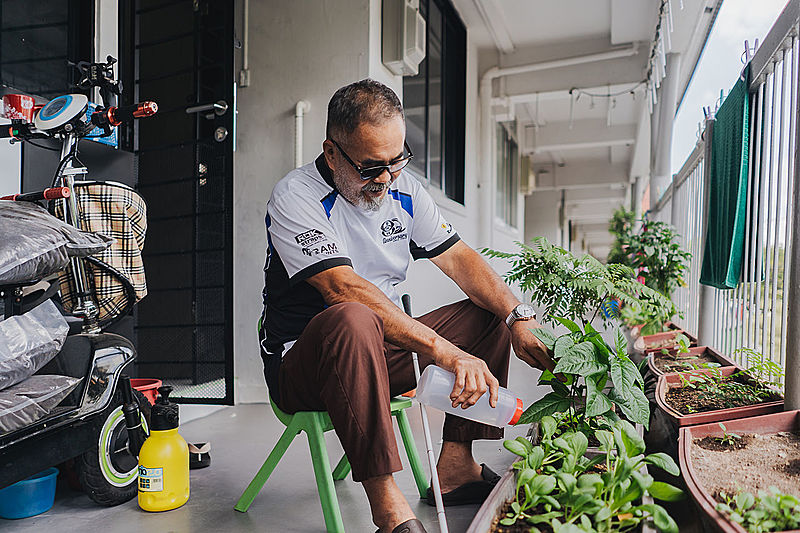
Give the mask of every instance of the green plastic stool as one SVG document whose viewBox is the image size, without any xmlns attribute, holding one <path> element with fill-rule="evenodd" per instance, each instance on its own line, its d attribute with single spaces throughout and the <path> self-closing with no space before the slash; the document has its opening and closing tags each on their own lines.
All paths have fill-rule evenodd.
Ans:
<svg viewBox="0 0 800 533">
<path fill-rule="evenodd" d="M 344 479 L 352 469 L 345 454 L 331 472 L 327 451 L 323 433 L 333 429 L 328 413 L 323 411 L 299 412 L 292 415 L 282 412 L 274 403 L 270 402 L 273 410 L 280 421 L 287 427 L 263 464 L 241 496 L 234 508 L 241 512 L 246 512 L 295 437 L 302 431 L 307 435 L 319 495 L 327 531 L 331 533 L 344 533 L 344 528 L 333 481 Z M 413 404 L 409 398 L 393 398 L 390 405 L 391 413 L 397 420 L 403 442 L 419 493 L 421 498 L 425 498 L 429 484 L 416 449 L 411 430 L 405 411 Z"/>
</svg>

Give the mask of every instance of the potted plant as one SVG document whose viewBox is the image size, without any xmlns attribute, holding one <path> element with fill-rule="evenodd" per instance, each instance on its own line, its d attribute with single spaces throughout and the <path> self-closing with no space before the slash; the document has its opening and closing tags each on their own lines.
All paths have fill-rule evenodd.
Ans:
<svg viewBox="0 0 800 533">
<path fill-rule="evenodd" d="M 688 338 L 678 339 L 678 346 L 671 349 L 664 348 L 653 352 L 647 357 L 647 363 L 651 372 L 657 376 L 669 373 L 682 372 L 703 368 L 737 366 L 734 362 L 728 359 L 709 347 L 705 346 L 690 347 Z"/>
<path fill-rule="evenodd" d="M 677 525 L 662 507 L 652 502 L 652 497 L 669 502 L 682 498 L 682 491 L 666 483 L 654 481 L 644 467 L 650 465 L 678 474 L 678 468 L 672 459 L 664 454 L 645 455 L 644 441 L 629 422 L 617 423 L 611 431 L 599 430 L 595 433 L 601 444 L 599 454 L 590 459 L 585 455 L 589 441 L 582 432 L 569 432 L 556 436 L 557 422 L 550 416 L 541 420 L 542 436 L 539 444 L 535 446 L 522 437 L 505 441 L 504 446 L 521 458 L 513 466 L 514 476 L 503 479 L 490 497 L 502 495 L 503 507 L 493 506 L 494 514 L 485 508 L 474 519 L 467 533 L 491 531 L 499 533 L 551 531 L 555 533 L 629 531 L 651 521 L 663 532 L 678 533 Z"/>
<path fill-rule="evenodd" d="M 538 383 L 550 386 L 552 391 L 526 409 L 517 424 L 534 423 L 553 413 L 566 413 L 560 419 L 560 427 L 565 430 L 582 431 L 591 437 L 592 430 L 616 420 L 617 409 L 631 421 L 646 426 L 649 420 L 649 406 L 642 389 L 643 381 L 639 370 L 627 355 L 627 341 L 617 328 L 613 340 L 614 348 L 610 347 L 592 323 L 597 317 L 607 324 L 612 318 L 601 312 L 604 303 L 613 297 L 627 304 L 662 309 L 672 305 L 662 294 L 637 282 L 634 272 L 629 267 L 618 264 L 604 265 L 589 255 L 578 257 L 538 236 L 531 247 L 518 243 L 521 249 L 517 254 L 485 250 L 485 254 L 510 260 L 513 266 L 505 277 L 508 282 L 517 282 L 525 293 L 530 293 L 534 302 L 545 308 L 543 322 L 566 327 L 567 333 L 558 336 L 547 328 L 535 328 L 533 332 L 553 354 L 556 365 L 553 372 L 543 372 Z M 605 390 L 611 382 L 614 387 Z"/>
<path fill-rule="evenodd" d="M 789 411 L 753 417 L 680 428 L 679 460 L 687 488 L 706 518 L 719 531 L 734 533 L 800 530 L 800 458 L 797 453 L 800 442 L 800 411 Z"/>
<path fill-rule="evenodd" d="M 783 409 L 783 399 L 775 387 L 779 384 L 771 382 L 771 376 L 781 372 L 780 366 L 770 361 L 762 360 L 758 363 L 744 370 L 734 366 L 709 368 L 660 376 L 656 389 L 656 403 L 678 427 L 722 421 L 776 412 Z"/>
<path fill-rule="evenodd" d="M 659 352 L 664 349 L 670 350 L 678 348 L 682 342 L 689 347 L 694 347 L 698 345 L 698 339 L 689 333 L 681 329 L 676 329 L 649 335 L 644 335 L 637 338 L 633 345 L 633 349 L 637 353 L 647 356 L 655 352 Z"/>
</svg>

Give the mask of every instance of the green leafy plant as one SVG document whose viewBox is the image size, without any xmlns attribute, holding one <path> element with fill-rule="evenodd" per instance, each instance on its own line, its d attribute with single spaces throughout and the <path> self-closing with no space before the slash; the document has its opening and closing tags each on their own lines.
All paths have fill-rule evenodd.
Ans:
<svg viewBox="0 0 800 533">
<path fill-rule="evenodd" d="M 679 475 L 679 469 L 672 459 L 664 453 L 645 455 L 645 444 L 632 425 L 625 421 L 617 423 L 612 430 L 598 430 L 596 435 L 600 443 L 600 453 L 591 459 L 585 456 L 588 446 L 588 438 L 581 433 L 569 432 L 556 437 L 557 422 L 547 415 L 541 422 L 542 433 L 539 445 L 535 445 L 521 437 L 503 442 L 506 448 L 523 459 L 514 464 L 517 474 L 516 497 L 511 504 L 511 510 L 499 522 L 504 525 L 511 525 L 523 520 L 532 527 L 530 531 L 540 533 L 539 526 L 548 526 L 556 533 L 630 531 L 646 520 L 653 520 L 655 526 L 665 533 L 678 533 L 677 525 L 662 506 L 652 503 L 645 503 L 641 500 L 646 494 L 663 501 L 676 501 L 683 497 L 682 491 L 666 483 L 654 481 L 650 475 L 642 472 L 642 465 L 656 466 L 673 475 Z"/>
<path fill-rule="evenodd" d="M 784 368 L 779 364 L 766 358 L 759 352 L 749 348 L 739 348 L 734 351 L 735 354 L 742 353 L 746 357 L 748 369 L 747 372 L 761 383 L 775 388 L 782 389 L 783 384 L 773 378 L 784 375 Z"/>
<path fill-rule="evenodd" d="M 734 497 L 721 492 L 720 496 L 724 501 L 716 506 L 717 510 L 727 514 L 730 520 L 739 524 L 751 533 L 762 533 L 800 529 L 800 500 L 793 495 L 781 493 L 776 487 L 770 487 L 770 492 L 758 491 L 758 498 L 747 492 L 739 492 Z"/>
<path fill-rule="evenodd" d="M 527 408 L 520 418 L 518 425 L 540 421 L 544 417 L 557 412 L 568 412 L 567 423 L 573 423 L 571 429 L 577 431 L 589 426 L 586 418 L 602 416 L 612 420 L 617 418 L 612 406 L 616 405 L 629 420 L 647 426 L 649 422 L 649 404 L 643 392 L 643 378 L 637 367 L 627 355 L 627 341 L 620 331 L 616 331 L 614 348 L 609 347 L 598 332 L 587 322 L 583 328 L 569 319 L 555 318 L 570 331 L 566 334 L 557 336 L 547 328 L 538 328 L 531 330 L 552 353 L 556 365 L 552 372 L 546 371 L 542 373 L 538 384 L 548 384 L 553 390 Z M 604 392 L 610 376 L 614 387 Z M 565 376 L 563 381 L 555 375 Z"/>
<path fill-rule="evenodd" d="M 716 437 L 715 440 L 721 444 L 731 447 L 736 445 L 737 442 L 741 440 L 741 436 L 737 434 L 732 432 L 728 432 L 726 426 L 722 422 L 718 423 L 724 434 L 720 437 Z"/>
<path fill-rule="evenodd" d="M 634 232 L 634 224 L 636 220 L 636 213 L 633 211 L 629 211 L 623 206 L 621 206 L 613 212 L 609 225 L 608 231 L 614 237 L 614 241 L 612 245 L 606 260 L 607 264 L 616 263 L 626 264 L 628 260 L 627 246 Z"/>
<path fill-rule="evenodd" d="M 728 376 L 723 375 L 721 366 L 707 366 L 708 373 L 680 375 L 681 386 L 691 388 L 699 391 L 698 397 L 701 401 L 721 405 L 725 408 L 729 408 L 760 403 L 774 397 L 776 393 L 771 387 L 772 383 L 761 381 L 757 376 L 764 373 L 761 362 L 753 367 L 735 372 Z"/>
<path fill-rule="evenodd" d="M 634 272 L 630 267 L 619 264 L 604 265 L 590 255 L 577 257 L 568 251 L 552 244 L 545 237 L 535 237 L 531 247 L 518 242 L 519 252 L 511 253 L 485 249 L 481 251 L 489 257 L 507 259 L 513 266 L 505 276 L 507 283 L 518 283 L 521 289 L 531 296 L 532 301 L 546 308 L 543 321 L 555 324 L 555 317 L 563 317 L 573 321 L 590 321 L 598 315 L 606 322 L 611 319 L 599 311 L 608 298 L 614 298 L 626 305 L 636 305 L 655 313 L 666 313 L 675 308 L 671 301 L 656 291 L 636 281 Z"/>
<path fill-rule="evenodd" d="M 668 224 L 658 221 L 643 220 L 640 231 L 630 237 L 624 250 L 630 259 L 630 266 L 634 268 L 643 279 L 645 284 L 669 298 L 677 287 L 686 285 L 683 276 L 688 267 L 688 263 L 691 259 L 691 253 L 682 250 L 679 243 L 680 235 Z"/>
</svg>

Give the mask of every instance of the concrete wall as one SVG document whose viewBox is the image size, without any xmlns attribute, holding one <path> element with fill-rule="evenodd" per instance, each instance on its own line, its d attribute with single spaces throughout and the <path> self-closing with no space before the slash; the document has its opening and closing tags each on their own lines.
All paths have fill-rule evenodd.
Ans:
<svg viewBox="0 0 800 533">
<path fill-rule="evenodd" d="M 525 198 L 525 217 L 524 234 L 525 242 L 529 243 L 535 236 L 543 236 L 556 245 L 560 245 L 561 233 L 559 226 L 559 210 L 561 199 L 561 191 L 537 191 Z"/>
<path fill-rule="evenodd" d="M 312 105 L 305 119 L 303 150 L 306 162 L 312 160 L 321 152 L 328 100 L 336 88 L 369 75 L 370 0 L 344 2 L 308 0 L 290 2 L 260 0 L 250 2 L 249 54 L 250 86 L 238 90 L 237 148 L 234 169 L 234 363 L 236 402 L 266 401 L 266 393 L 255 328 L 257 318 L 261 312 L 261 294 L 266 244 L 264 218 L 267 201 L 275 183 L 294 167 L 294 111 L 297 101 L 306 100 Z M 237 15 L 237 25 L 242 17 Z"/>
<path fill-rule="evenodd" d="M 272 1 L 250 2 L 250 86 L 238 90 L 237 151 L 235 155 L 234 188 L 235 242 L 234 289 L 234 360 L 236 402 L 264 402 L 266 396 L 255 330 L 255 322 L 260 313 L 265 247 L 264 215 L 266 202 L 275 183 L 293 167 L 294 106 L 302 98 L 312 104 L 304 125 L 304 160 L 309 161 L 319 154 L 324 136 L 327 103 L 334 90 L 347 83 L 369 76 L 389 85 L 402 97 L 402 78 L 392 74 L 381 63 L 381 0 L 363 0 L 346 2 L 304 0 L 289 3 Z M 478 224 L 479 194 L 485 192 L 478 189 L 480 135 L 478 85 L 478 54 L 468 32 L 465 206 L 447 199 L 441 191 L 430 190 L 448 221 L 452 223 L 466 243 L 474 246 L 479 232 Z M 412 295 L 415 316 L 464 297 L 464 293 L 429 261 L 421 260 L 412 264 L 406 281 L 398 289 Z M 503 250 L 514 250 L 514 241 L 523 239 L 524 201 L 520 195 L 516 229 L 496 222 L 491 246 Z M 492 264 L 500 273 L 509 268 L 504 261 Z"/>
</svg>

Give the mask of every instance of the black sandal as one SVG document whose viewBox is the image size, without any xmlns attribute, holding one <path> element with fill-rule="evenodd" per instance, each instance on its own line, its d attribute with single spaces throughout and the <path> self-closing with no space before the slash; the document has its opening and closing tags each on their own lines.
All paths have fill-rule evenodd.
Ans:
<svg viewBox="0 0 800 533">
<path fill-rule="evenodd" d="M 494 472 L 485 464 L 481 464 L 481 481 L 468 482 L 446 493 L 442 493 L 442 500 L 445 506 L 456 506 L 483 503 L 500 479 L 500 476 Z M 429 488 L 425 500 L 428 505 L 435 506 L 435 499 L 432 488 Z"/>
</svg>

